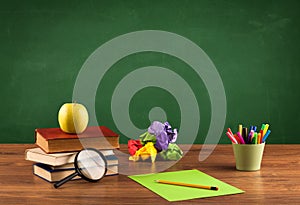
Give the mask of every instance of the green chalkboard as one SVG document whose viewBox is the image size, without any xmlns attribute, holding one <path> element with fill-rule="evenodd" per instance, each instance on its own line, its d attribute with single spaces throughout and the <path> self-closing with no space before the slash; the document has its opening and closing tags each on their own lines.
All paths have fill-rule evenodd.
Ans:
<svg viewBox="0 0 300 205">
<path fill-rule="evenodd" d="M 300 96 L 299 91 L 300 62 L 299 58 L 300 42 L 300 24 L 299 1 L 256 1 L 232 0 L 226 1 L 210 0 L 190 1 L 186 0 L 142 1 L 135 0 L 127 1 L 97 1 L 93 0 L 79 1 L 42 1 L 34 0 L 20 1 L 1 1 L 0 16 L 0 84 L 1 112 L 0 128 L 1 132 L 0 143 L 34 143 L 34 129 L 44 127 L 58 127 L 57 112 L 62 104 L 73 100 L 73 90 L 83 65 L 99 47 L 113 39 L 132 32 L 149 30 L 166 31 L 189 40 L 200 47 L 213 63 L 224 87 L 226 103 L 226 116 L 220 116 L 220 125 L 223 117 L 225 121 L 220 143 L 230 143 L 224 133 L 227 127 L 231 127 L 235 132 L 239 123 L 248 126 L 268 122 L 272 131 L 268 143 L 300 143 L 296 129 L 300 122 L 299 109 Z M 121 143 L 126 143 L 129 138 L 137 138 L 140 133 L 135 133 L 129 136 L 121 129 L 112 112 L 112 107 L 117 109 L 116 115 L 130 115 L 130 121 L 137 129 L 146 129 L 150 123 L 150 119 L 166 119 L 175 127 L 180 128 L 184 120 L 181 105 L 172 90 L 152 85 L 153 76 L 140 76 L 140 82 L 149 82 L 149 86 L 141 88 L 131 96 L 128 108 L 120 99 L 112 106 L 115 90 L 125 77 L 134 73 L 142 67 L 153 66 L 167 69 L 188 85 L 189 89 L 174 81 L 175 77 L 165 78 L 164 83 L 180 94 L 191 91 L 197 102 L 197 107 L 191 107 L 195 112 L 199 109 L 200 122 L 195 126 L 191 114 L 191 130 L 199 130 L 196 135 L 195 143 L 203 143 L 211 126 L 211 121 L 214 110 L 211 97 L 221 90 L 213 90 L 210 94 L 204 79 L 185 61 L 167 53 L 149 50 L 130 54 L 115 62 L 101 78 L 94 99 L 78 99 L 87 103 L 94 103 L 95 113 L 99 124 L 108 126 L 121 134 Z M 193 104 L 188 96 L 185 101 L 181 99 L 188 107 Z M 186 46 L 182 45 L 182 54 L 189 52 Z M 120 51 L 111 50 L 111 57 Z M 123 87 L 122 94 L 125 98 L 127 94 Z M 183 143 L 186 136 L 179 135 Z M 141 44 L 149 42 L 145 38 Z M 199 54 L 190 53 L 191 57 Z M 177 46 L 170 43 L 170 47 Z M 161 77 L 157 71 L 157 78 Z M 209 69 L 206 74 L 211 74 Z"/>
</svg>

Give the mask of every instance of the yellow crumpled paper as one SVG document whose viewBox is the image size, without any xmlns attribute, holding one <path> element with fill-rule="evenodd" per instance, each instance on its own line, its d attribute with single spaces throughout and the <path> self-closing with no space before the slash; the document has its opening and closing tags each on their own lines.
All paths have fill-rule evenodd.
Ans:
<svg viewBox="0 0 300 205">
<path fill-rule="evenodd" d="M 143 160 L 145 160 L 149 158 L 150 156 L 151 158 L 152 163 L 154 163 L 156 158 L 157 152 L 156 148 L 154 147 L 154 143 L 152 142 L 148 142 L 147 144 L 138 150 L 136 152 L 134 155 L 129 157 L 129 160 L 136 161 L 138 161 L 141 156 L 142 161 Z"/>
</svg>

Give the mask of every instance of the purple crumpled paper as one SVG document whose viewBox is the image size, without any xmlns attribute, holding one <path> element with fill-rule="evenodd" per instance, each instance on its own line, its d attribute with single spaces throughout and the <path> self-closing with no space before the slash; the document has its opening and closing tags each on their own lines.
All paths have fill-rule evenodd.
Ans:
<svg viewBox="0 0 300 205">
<path fill-rule="evenodd" d="M 174 143 L 176 142 L 177 138 L 177 129 L 173 129 L 173 131 L 171 125 L 167 122 L 164 123 L 165 127 L 165 130 L 168 136 L 169 140 L 169 142 Z"/>
<path fill-rule="evenodd" d="M 177 137 L 177 129 L 172 130 L 172 128 L 168 122 L 165 122 L 164 124 L 158 121 L 154 121 L 150 126 L 148 129 L 148 132 L 156 136 L 156 141 L 155 146 L 158 151 L 169 149 L 168 148 L 169 143 L 173 143 L 176 141 Z"/>
</svg>

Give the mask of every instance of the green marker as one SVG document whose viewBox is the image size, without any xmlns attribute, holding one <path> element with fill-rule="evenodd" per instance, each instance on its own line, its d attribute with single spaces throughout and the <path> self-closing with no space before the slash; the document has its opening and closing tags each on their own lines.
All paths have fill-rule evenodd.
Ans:
<svg viewBox="0 0 300 205">
<path fill-rule="evenodd" d="M 251 142 L 253 144 L 257 144 L 257 132 L 254 132 L 254 135 Z"/>
</svg>

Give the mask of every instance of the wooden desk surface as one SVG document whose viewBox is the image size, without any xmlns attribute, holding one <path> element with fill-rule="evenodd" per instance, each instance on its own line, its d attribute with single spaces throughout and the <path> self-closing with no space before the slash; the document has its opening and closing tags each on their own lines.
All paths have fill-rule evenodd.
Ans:
<svg viewBox="0 0 300 205">
<path fill-rule="evenodd" d="M 300 145 L 266 145 L 261 170 L 254 172 L 243 172 L 235 170 L 235 162 L 231 145 L 218 145 L 210 157 L 202 162 L 197 161 L 201 145 L 194 145 L 180 161 L 166 171 L 171 171 L 196 168 L 214 177 L 237 187 L 245 191 L 245 194 L 240 194 L 190 200 L 177 202 L 172 203 L 177 204 L 257 204 L 300 204 Z M 0 144 L 0 203 L 3 204 L 160 204 L 169 204 L 169 202 L 128 178 L 126 175 L 121 175 L 106 177 L 99 182 L 95 183 L 90 183 L 83 180 L 70 181 L 58 189 L 53 188 L 52 184 L 48 183 L 32 174 L 32 162 L 24 160 L 24 149 L 34 147 L 33 145 Z M 121 156 L 120 161 L 120 171 L 124 173 L 134 169 L 133 167 L 142 165 L 150 170 L 151 163 L 139 162 L 130 162 Z M 123 145 L 120 150 L 126 150 L 126 145 Z"/>
</svg>

